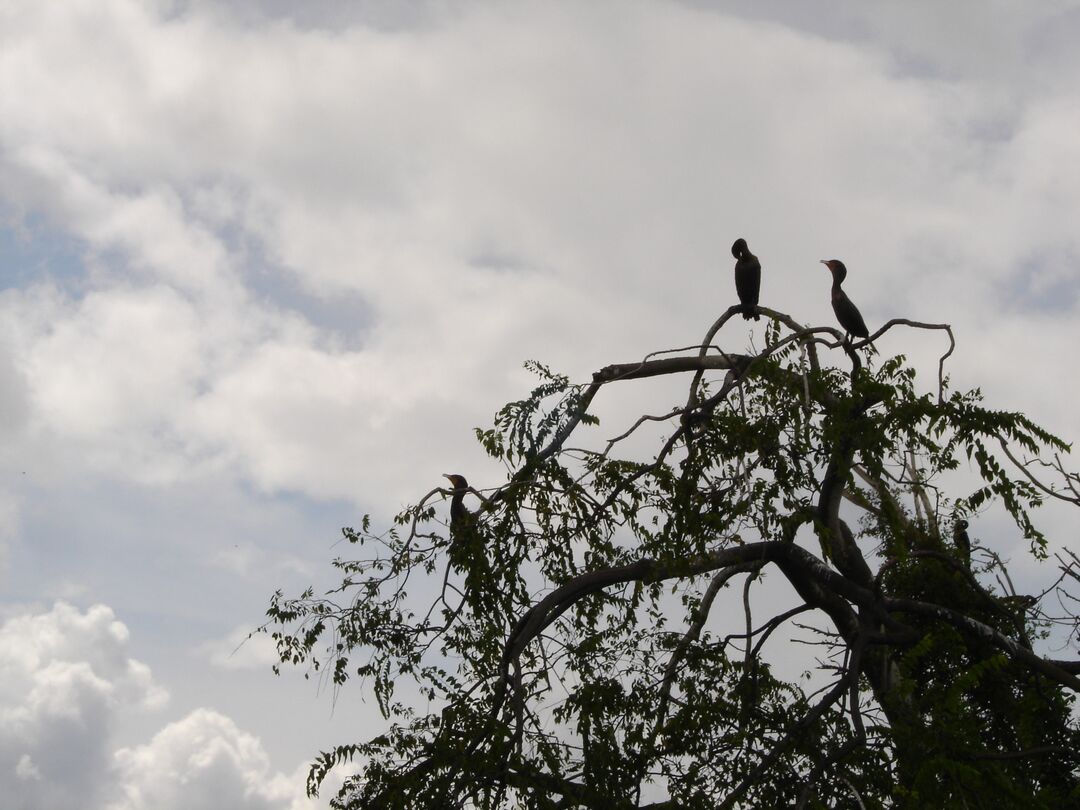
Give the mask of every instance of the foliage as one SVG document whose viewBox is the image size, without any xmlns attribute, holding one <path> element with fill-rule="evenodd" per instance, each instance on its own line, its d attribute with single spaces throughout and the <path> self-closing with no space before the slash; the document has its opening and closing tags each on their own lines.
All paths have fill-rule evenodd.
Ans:
<svg viewBox="0 0 1080 810">
<path fill-rule="evenodd" d="M 312 767 L 308 790 L 315 792 L 330 769 L 351 760 L 359 769 L 331 803 L 338 808 L 501 807 L 562 808 L 869 807 L 1080 807 L 1079 732 L 1073 713 L 1078 662 L 1044 659 L 1033 650 L 1055 620 L 1075 624 L 1074 616 L 1051 617 L 1044 606 L 1052 595 L 1026 599 L 989 583 L 1008 575 L 998 556 L 978 547 L 971 561 L 957 550 L 952 533 L 996 504 L 1004 508 L 1036 559 L 1047 557 L 1047 540 L 1031 521 L 1032 510 L 1051 497 L 1080 505 L 1076 479 L 1054 460 L 1069 447 L 1022 415 L 986 409 L 978 391 L 950 392 L 941 365 L 936 390 L 922 393 L 904 356 L 879 359 L 871 344 L 887 329 L 904 326 L 953 333 L 945 326 L 894 321 L 854 347 L 832 328 L 804 328 L 782 313 L 759 308 L 770 323 L 762 351 L 738 355 L 717 349 L 712 339 L 740 308 L 732 307 L 712 326 L 698 351 L 603 368 L 584 386 L 533 363 L 541 382 L 528 398 L 507 405 L 478 439 L 510 471 L 505 485 L 472 495 L 478 505 L 466 528 L 446 529 L 438 488 L 399 514 L 388 531 L 344 529 L 356 558 L 334 560 L 344 582 L 326 595 L 273 596 L 267 625 L 283 662 L 326 669 L 337 687 L 358 678 L 387 719 L 384 733 L 324 752 Z M 610 442 L 595 439 L 593 398 L 665 374 L 689 379 L 686 402 L 661 415 L 644 415 Z M 781 678 L 775 661 L 790 656 L 792 634 L 820 645 L 806 678 Z M 766 586 L 776 609 L 755 622 L 750 596 Z M 1076 578 L 1075 559 L 1062 561 L 1065 581 Z M 844 368 L 821 364 L 821 350 L 841 359 Z M 840 512 L 860 518 L 854 530 Z"/>
</svg>

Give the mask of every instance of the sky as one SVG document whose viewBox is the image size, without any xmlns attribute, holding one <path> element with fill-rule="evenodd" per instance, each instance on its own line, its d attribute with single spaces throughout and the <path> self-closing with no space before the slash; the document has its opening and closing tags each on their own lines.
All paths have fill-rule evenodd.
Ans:
<svg viewBox="0 0 1080 810">
<path fill-rule="evenodd" d="M 730 244 L 743 235 L 763 263 L 762 303 L 806 323 L 832 324 L 823 258 L 843 258 L 850 272 L 845 287 L 873 329 L 893 316 L 953 325 L 959 344 L 948 368 L 956 388 L 981 387 L 993 407 L 1021 410 L 1068 440 L 1080 437 L 1079 384 L 1072 368 L 1080 329 L 1080 3 L 1070 2 L 535 2 L 200 0 L 0 0 L 0 792 L 22 810 L 75 806 L 108 810 L 307 810 L 302 777 L 318 749 L 358 739 L 377 713 L 361 691 L 332 692 L 297 672 L 272 675 L 273 650 L 260 638 L 236 648 L 261 620 L 272 592 L 331 586 L 341 530 L 370 512 L 378 523 L 459 471 L 480 488 L 505 480 L 472 437 L 504 402 L 524 396 L 533 382 L 521 363 L 533 358 L 584 382 L 596 368 L 695 342 L 734 298 Z M 620 419 L 679 400 L 677 383 L 598 399 L 613 436 Z M 894 330 L 880 349 L 908 354 L 931 381 L 941 336 Z M 1016 560 L 1027 583 L 1048 579 L 1003 524 L 988 521 L 979 540 Z M 1072 515 L 1048 509 L 1044 521 L 1055 543 L 1076 542 Z M 734 352 L 761 341 L 761 326 L 739 324 L 723 336 Z"/>
</svg>

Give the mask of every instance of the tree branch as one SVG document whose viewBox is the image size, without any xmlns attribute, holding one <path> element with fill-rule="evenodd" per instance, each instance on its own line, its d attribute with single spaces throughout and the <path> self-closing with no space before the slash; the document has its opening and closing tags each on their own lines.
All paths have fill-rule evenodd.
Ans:
<svg viewBox="0 0 1080 810">
<path fill-rule="evenodd" d="M 885 598 L 883 602 L 886 609 L 935 617 L 946 622 L 967 635 L 993 645 L 1059 684 L 1080 693 L 1080 680 L 1051 660 L 1039 657 L 1019 643 L 989 626 L 950 608 L 911 599 Z"/>
</svg>

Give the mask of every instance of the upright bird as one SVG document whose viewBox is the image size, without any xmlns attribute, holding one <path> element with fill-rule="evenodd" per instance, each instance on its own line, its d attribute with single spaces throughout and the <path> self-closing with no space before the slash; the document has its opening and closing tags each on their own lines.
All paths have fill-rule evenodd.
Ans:
<svg viewBox="0 0 1080 810">
<path fill-rule="evenodd" d="M 739 238 L 734 243 L 731 249 L 732 254 L 737 260 L 734 271 L 736 288 L 741 305 L 744 319 L 760 320 L 757 308 L 759 298 L 761 275 L 761 266 L 757 257 L 749 251 L 746 239 Z"/>
<path fill-rule="evenodd" d="M 845 265 L 839 260 L 820 260 L 832 273 L 833 281 L 831 291 L 832 306 L 838 321 L 848 334 L 863 338 L 869 337 L 869 331 L 859 311 L 841 288 L 841 284 L 845 280 L 847 273 Z"/>
<path fill-rule="evenodd" d="M 967 530 L 969 524 L 967 520 L 959 519 L 955 521 L 953 528 L 953 537 L 954 543 L 964 563 L 970 567 L 971 557 L 971 542 Z"/>
<path fill-rule="evenodd" d="M 455 535 L 472 521 L 473 514 L 464 506 L 463 499 L 469 488 L 469 484 L 463 476 L 456 474 L 443 474 L 451 483 L 453 488 L 450 509 L 450 524 L 451 534 Z"/>
<path fill-rule="evenodd" d="M 447 549 L 447 553 L 451 567 L 464 572 L 466 589 L 471 599 L 486 600 L 494 593 L 491 586 L 491 567 L 484 546 L 477 514 L 467 509 L 462 501 L 469 490 L 469 484 L 463 476 L 455 474 L 443 474 L 453 486 L 450 510 L 450 529 L 451 541 Z"/>
</svg>

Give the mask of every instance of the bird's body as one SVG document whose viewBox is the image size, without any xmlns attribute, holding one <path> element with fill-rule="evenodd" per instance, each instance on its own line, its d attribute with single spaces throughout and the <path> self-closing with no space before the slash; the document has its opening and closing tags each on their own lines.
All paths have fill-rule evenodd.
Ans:
<svg viewBox="0 0 1080 810">
<path fill-rule="evenodd" d="M 970 566 L 971 550 L 971 544 L 967 529 L 969 525 L 968 521 L 960 519 L 954 523 L 953 532 L 953 537 L 956 548 L 964 563 Z"/>
<path fill-rule="evenodd" d="M 733 255 L 737 260 L 734 271 L 736 288 L 741 305 L 744 319 L 760 320 L 757 308 L 759 299 L 761 275 L 761 266 L 757 257 L 749 251 L 747 243 L 744 238 L 739 238 L 734 243 L 731 250 Z"/>
<path fill-rule="evenodd" d="M 847 273 L 845 265 L 839 260 L 820 260 L 832 273 L 833 281 L 831 291 L 831 299 L 834 312 L 838 321 L 848 334 L 857 337 L 865 338 L 869 337 L 869 331 L 858 309 L 851 301 L 841 287 Z"/>
<path fill-rule="evenodd" d="M 455 474 L 443 474 L 450 481 L 453 487 L 450 509 L 450 527 L 453 535 L 470 521 L 472 515 L 464 505 L 464 497 L 469 488 L 469 484 L 463 476 Z"/>
<path fill-rule="evenodd" d="M 450 541 L 447 551 L 450 567 L 464 573 L 466 590 L 471 600 L 476 600 L 475 605 L 486 604 L 494 593 L 491 586 L 491 565 L 484 547 L 484 539 L 477 513 L 471 511 L 464 506 L 464 497 L 471 487 L 463 476 L 455 474 L 443 474 L 453 485 L 450 509 Z"/>
</svg>

